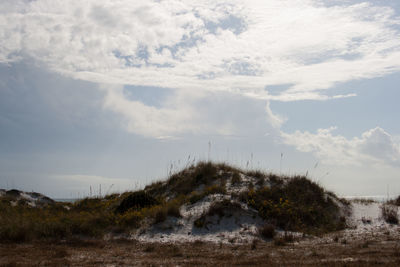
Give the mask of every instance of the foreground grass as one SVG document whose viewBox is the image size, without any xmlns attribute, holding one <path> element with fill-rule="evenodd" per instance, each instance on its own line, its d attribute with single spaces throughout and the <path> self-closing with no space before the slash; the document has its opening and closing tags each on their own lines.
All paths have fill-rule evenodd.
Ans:
<svg viewBox="0 0 400 267">
<path fill-rule="evenodd" d="M 355 241 L 349 240 L 346 244 L 327 239 L 317 244 L 312 240 L 306 240 L 297 244 L 288 244 L 284 246 L 278 246 L 273 243 L 260 242 L 242 245 L 228 244 L 220 244 L 197 242 L 189 244 L 183 243 L 171 244 L 149 243 L 142 243 L 135 241 L 124 240 L 102 241 L 93 241 L 71 240 L 67 242 L 37 242 L 21 244 L 0 244 L 0 266 L 34 266 L 38 265 L 51 266 L 213 266 L 379 266 L 400 266 L 400 250 L 395 239 L 385 238 L 376 236 L 367 242 L 363 240 Z"/>
</svg>

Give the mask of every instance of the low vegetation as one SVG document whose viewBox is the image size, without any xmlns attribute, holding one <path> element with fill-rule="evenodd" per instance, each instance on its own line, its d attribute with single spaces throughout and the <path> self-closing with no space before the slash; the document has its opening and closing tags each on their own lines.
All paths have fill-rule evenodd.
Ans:
<svg viewBox="0 0 400 267">
<path fill-rule="evenodd" d="M 250 244 L 240 246 L 229 244 L 223 244 L 204 242 L 196 242 L 189 244 L 179 242 L 173 245 L 169 243 L 145 243 L 132 240 L 121 240 L 107 241 L 99 240 L 87 241 L 81 240 L 62 242 L 37 242 L 33 245 L 19 244 L 0 244 L 0 266 L 355 266 L 400 266 L 400 250 L 398 244 L 398 239 L 393 241 L 382 240 L 375 235 L 370 240 L 369 245 L 365 246 L 365 240 L 351 240 L 345 245 L 340 242 L 328 242 L 321 245 L 315 245 L 315 243 L 303 242 L 292 245 L 288 242 L 277 238 L 276 241 L 266 242 L 256 239 Z"/>
<path fill-rule="evenodd" d="M 74 203 L 52 203 L 48 205 L 37 207 L 33 207 L 22 202 L 16 205 L 9 196 L 0 198 L 0 240 L 4 242 L 20 242 L 38 239 L 65 239 L 83 236 L 88 237 L 101 237 L 107 233 L 118 233 L 129 232 L 142 226 L 160 223 L 171 217 L 181 218 L 181 205 L 192 205 L 211 195 L 223 195 L 229 199 L 214 202 L 204 214 L 194 222 L 194 227 L 204 227 L 208 217 L 213 216 L 223 217 L 241 209 L 243 205 L 253 209 L 264 220 L 265 224 L 259 231 L 260 235 L 265 238 L 275 238 L 275 229 L 314 233 L 318 233 L 337 230 L 345 227 L 345 221 L 337 204 L 346 205 L 346 201 L 338 199 L 333 193 L 327 192 L 321 187 L 302 176 L 287 177 L 279 176 L 258 171 L 245 171 L 227 165 L 208 162 L 202 162 L 171 175 L 166 181 L 159 181 L 147 186 L 142 190 L 120 194 L 114 194 L 99 198 L 86 198 Z M 237 193 L 228 190 L 227 185 L 244 189 Z"/>
<path fill-rule="evenodd" d="M 388 205 L 389 204 L 397 206 L 400 206 L 400 196 L 398 196 L 398 197 L 392 200 L 388 201 Z"/>
<path fill-rule="evenodd" d="M 288 243 L 294 242 L 296 238 L 295 237 L 293 234 L 286 232 L 281 236 L 276 236 L 274 239 L 274 245 L 279 246 L 283 246 L 287 244 Z"/>
<path fill-rule="evenodd" d="M 373 199 L 367 198 L 354 198 L 356 199 L 352 199 L 353 204 L 354 203 L 357 203 L 365 205 L 369 205 L 377 202 Z"/>
<path fill-rule="evenodd" d="M 241 203 L 236 202 L 226 199 L 223 200 L 214 202 L 210 205 L 209 209 L 205 212 L 194 222 L 194 226 L 198 228 L 201 228 L 207 225 L 208 223 L 207 219 L 211 217 L 216 216 L 220 218 L 225 216 L 227 217 L 231 217 L 235 211 L 236 212 L 243 210 L 240 204 Z"/>
<path fill-rule="evenodd" d="M 263 226 L 258 229 L 260 236 L 264 237 L 262 238 L 270 239 L 274 238 L 276 234 L 275 226 L 271 224 L 267 223 L 263 225 Z"/>
<path fill-rule="evenodd" d="M 389 205 L 391 204 L 383 204 L 381 207 L 382 216 L 387 223 L 394 224 L 398 224 L 399 222 L 398 214 L 398 210 L 397 206 Z"/>
<path fill-rule="evenodd" d="M 268 181 L 271 186 L 265 186 L 258 189 L 250 189 L 246 192 L 242 193 L 241 199 L 257 210 L 259 215 L 267 222 L 281 229 L 286 230 L 306 232 L 324 232 L 342 229 L 346 226 L 345 218 L 341 214 L 340 208 L 336 203 L 339 199 L 331 193 L 327 194 L 320 186 L 304 177 L 299 176 L 291 177 L 279 178 L 275 176 L 270 176 Z M 348 203 L 344 201 L 341 204 L 345 205 Z"/>
</svg>

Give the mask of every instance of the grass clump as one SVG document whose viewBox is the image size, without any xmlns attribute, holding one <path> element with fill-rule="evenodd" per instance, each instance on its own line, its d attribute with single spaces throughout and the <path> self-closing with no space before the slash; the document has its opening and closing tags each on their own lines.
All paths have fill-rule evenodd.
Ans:
<svg viewBox="0 0 400 267">
<path fill-rule="evenodd" d="M 366 198 L 354 198 L 356 199 L 352 199 L 352 202 L 361 204 L 366 205 L 370 205 L 374 203 L 376 203 L 376 201 L 372 199 Z"/>
<path fill-rule="evenodd" d="M 217 178 L 218 174 L 218 169 L 217 165 L 210 162 L 201 162 L 196 165 L 193 165 L 188 168 L 174 174 L 170 176 L 166 182 L 161 182 L 153 183 L 152 185 L 145 187 L 145 191 L 146 191 L 153 195 L 163 195 L 168 191 L 177 195 L 182 194 L 188 194 L 192 192 L 194 188 L 202 184 L 209 185 Z"/>
<path fill-rule="evenodd" d="M 231 200 L 224 199 L 224 200 L 212 203 L 208 211 L 205 215 L 212 216 L 217 215 L 220 217 L 226 216 L 237 210 L 243 209 L 242 208 L 240 204 L 240 203 L 229 201 Z"/>
<path fill-rule="evenodd" d="M 392 205 L 385 204 L 381 206 L 381 210 L 382 216 L 387 223 L 394 224 L 398 224 L 399 222 L 398 215 L 398 211 L 397 213 L 398 208 Z"/>
<path fill-rule="evenodd" d="M 182 217 L 181 212 L 180 214 L 180 209 L 181 203 L 177 200 L 173 200 L 167 204 L 167 215 L 170 216 L 178 218 Z"/>
<path fill-rule="evenodd" d="M 160 223 L 165 221 L 167 217 L 167 211 L 165 207 L 159 206 L 161 207 L 156 207 L 155 212 L 153 217 L 154 219 L 154 223 Z"/>
<path fill-rule="evenodd" d="M 120 213 L 124 213 L 130 209 L 134 209 L 138 210 L 146 207 L 150 207 L 161 203 L 155 198 L 145 191 L 144 190 L 140 190 L 140 191 L 133 192 L 123 199 L 116 209 L 116 212 Z"/>
<path fill-rule="evenodd" d="M 236 185 L 241 183 L 241 177 L 239 172 L 234 172 L 232 176 L 231 181 L 232 185 Z"/>
<path fill-rule="evenodd" d="M 191 204 L 193 204 L 199 201 L 205 197 L 212 194 L 226 194 L 226 189 L 224 184 L 220 184 L 218 185 L 212 185 L 207 187 L 201 192 L 192 192 L 189 196 L 187 201 Z"/>
<path fill-rule="evenodd" d="M 397 206 L 400 206 L 400 196 L 398 196 L 398 197 L 387 202 L 389 204 Z"/>
<path fill-rule="evenodd" d="M 276 234 L 275 226 L 273 224 L 267 223 L 258 229 L 258 232 L 263 238 L 270 239 L 274 238 Z"/>
<path fill-rule="evenodd" d="M 206 226 L 206 218 L 205 216 L 201 216 L 201 217 L 195 220 L 194 222 L 194 226 L 198 228 L 202 228 Z"/>
<path fill-rule="evenodd" d="M 267 187 L 263 187 L 257 190 L 252 189 L 242 194 L 241 199 L 245 201 L 252 207 L 256 209 L 261 217 L 267 222 L 273 223 L 278 227 L 285 230 L 312 232 L 324 232 L 342 229 L 346 226 L 344 219 L 340 217 L 340 210 L 333 200 L 332 194 L 326 194 L 322 188 L 305 177 L 299 176 L 278 180 L 276 176 L 268 177 L 271 186 Z"/>
<path fill-rule="evenodd" d="M 206 226 L 208 222 L 207 218 L 213 216 L 224 217 L 224 216 L 228 217 L 232 216 L 233 212 L 243 209 L 242 208 L 239 202 L 233 202 L 227 199 L 225 199 L 220 201 L 214 202 L 212 203 L 207 211 L 202 214 L 199 218 L 194 221 L 194 226 L 198 228 L 202 228 Z"/>
<path fill-rule="evenodd" d="M 141 224 L 141 222 L 144 218 L 144 214 L 143 213 L 139 211 L 131 210 L 121 215 L 117 222 L 117 224 L 125 228 L 125 227 L 134 228 L 139 228 Z"/>
<path fill-rule="evenodd" d="M 256 185 L 261 186 L 263 186 L 265 182 L 265 181 L 268 176 L 267 174 L 260 170 L 251 170 L 246 172 L 246 175 L 252 177 L 256 179 Z"/>
<path fill-rule="evenodd" d="M 219 181 L 223 184 L 230 176 L 230 173 L 237 172 L 240 170 L 222 163 L 218 164 L 210 162 L 200 162 L 196 165 L 193 165 L 172 175 L 164 182 L 157 182 L 145 187 L 145 191 L 154 196 L 164 196 L 165 198 L 167 192 L 176 196 L 181 195 L 187 195 L 191 193 L 200 186 L 208 187 L 214 185 L 215 181 Z"/>
<path fill-rule="evenodd" d="M 189 195 L 188 200 L 188 202 L 191 204 L 193 204 L 199 201 L 205 197 L 205 195 L 203 193 L 193 192 Z"/>
<path fill-rule="evenodd" d="M 295 240 L 295 238 L 293 234 L 285 232 L 283 236 L 278 236 L 274 238 L 274 245 L 279 246 L 284 246 L 288 243 L 294 242 Z"/>
</svg>

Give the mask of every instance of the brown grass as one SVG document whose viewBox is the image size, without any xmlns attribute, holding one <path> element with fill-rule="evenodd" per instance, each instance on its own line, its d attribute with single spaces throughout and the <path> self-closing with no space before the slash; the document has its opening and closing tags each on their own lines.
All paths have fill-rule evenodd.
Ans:
<svg viewBox="0 0 400 267">
<path fill-rule="evenodd" d="M 296 245 L 276 246 L 273 242 L 256 241 L 253 245 L 233 245 L 209 243 L 205 242 L 168 244 L 156 243 L 143 243 L 135 241 L 124 240 L 109 241 L 94 240 L 90 241 L 62 242 L 51 243 L 47 242 L 39 242 L 19 244 L 0 244 L 0 266 L 104 266 L 108 265 L 121 266 L 203 266 L 379 266 L 398 266 L 400 262 L 400 251 L 396 241 L 386 242 L 379 240 L 371 240 L 368 246 L 362 246 L 364 241 L 350 242 L 345 245 L 334 242 L 321 243 L 317 245 L 311 242 L 303 241 Z"/>
</svg>

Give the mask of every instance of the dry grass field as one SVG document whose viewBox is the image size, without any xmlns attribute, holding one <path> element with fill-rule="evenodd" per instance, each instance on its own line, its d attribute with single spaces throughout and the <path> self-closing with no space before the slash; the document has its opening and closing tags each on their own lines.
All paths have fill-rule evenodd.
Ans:
<svg viewBox="0 0 400 267">
<path fill-rule="evenodd" d="M 16 244 L 0 244 L 0 266 L 377 266 L 400 266 L 400 240 L 385 232 L 358 238 L 344 237 L 339 233 L 331 234 L 321 238 L 305 238 L 301 240 L 283 244 L 271 241 L 270 242 L 260 241 L 249 244 L 221 244 L 201 242 L 168 244 L 164 243 L 144 243 L 133 240 L 122 239 L 109 241 L 97 240 L 84 241 L 80 240 L 54 243 L 46 242 L 39 242 Z"/>
</svg>

